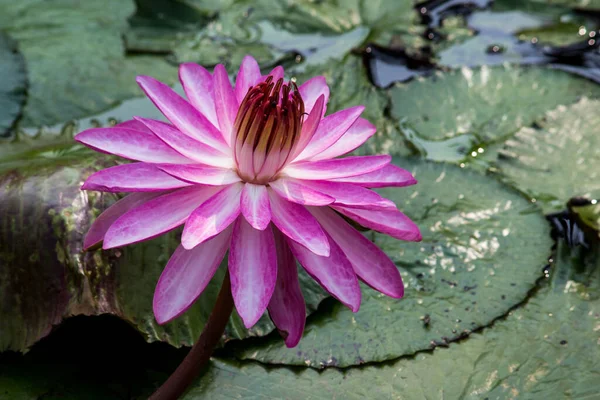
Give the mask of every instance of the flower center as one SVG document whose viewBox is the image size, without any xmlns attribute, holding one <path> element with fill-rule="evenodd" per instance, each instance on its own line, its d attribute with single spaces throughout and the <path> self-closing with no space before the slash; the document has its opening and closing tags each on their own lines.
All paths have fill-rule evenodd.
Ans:
<svg viewBox="0 0 600 400">
<path fill-rule="evenodd" d="M 282 78 L 273 83 L 273 77 L 269 76 L 265 81 L 250 88 L 241 104 L 236 117 L 233 131 L 234 155 L 239 176 L 246 182 L 264 184 L 274 179 L 278 172 L 288 163 L 300 136 L 304 113 L 304 104 L 297 87 L 293 81 L 284 84 Z"/>
</svg>

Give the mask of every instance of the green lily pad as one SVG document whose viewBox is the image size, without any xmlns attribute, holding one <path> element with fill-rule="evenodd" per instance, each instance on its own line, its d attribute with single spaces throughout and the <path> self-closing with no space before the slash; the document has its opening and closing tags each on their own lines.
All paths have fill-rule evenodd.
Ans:
<svg viewBox="0 0 600 400">
<path fill-rule="evenodd" d="M 600 140 L 598 133 L 600 118 L 597 113 L 600 101 L 584 98 L 577 103 L 567 106 L 560 106 L 548 112 L 531 127 L 524 127 L 517 132 L 514 137 L 506 141 L 496 165 L 502 175 L 529 196 L 539 202 L 545 212 L 557 211 L 564 208 L 570 197 L 581 196 L 593 198 L 600 196 L 600 180 L 595 163 L 600 159 Z"/>
<path fill-rule="evenodd" d="M 586 10 L 600 10 L 600 0 L 527 0 L 529 1 L 546 5 L 561 5 L 577 9 Z"/>
<path fill-rule="evenodd" d="M 445 141 L 450 148 L 446 154 L 436 147 L 436 159 L 453 161 L 481 156 L 476 147 L 485 147 L 493 143 L 500 143 L 523 127 L 530 125 L 547 111 L 559 105 L 574 104 L 581 96 L 600 97 L 600 86 L 592 85 L 589 81 L 564 72 L 547 68 L 533 67 L 529 68 L 504 66 L 491 68 L 485 66 L 477 69 L 463 68 L 426 78 L 419 78 L 410 83 L 392 88 L 390 92 L 392 101 L 391 115 L 401 122 L 404 130 L 404 136 L 417 147 L 438 146 Z M 456 146 L 457 137 L 462 137 L 463 147 Z"/>
<path fill-rule="evenodd" d="M 287 73 L 297 78 L 298 82 L 303 82 L 313 76 L 320 75 L 324 76 L 331 90 L 331 94 L 327 109 L 327 114 L 358 105 L 365 105 L 365 110 L 362 117 L 367 119 L 377 127 L 377 133 L 358 149 L 354 153 L 358 155 L 387 153 L 397 155 L 408 155 L 412 153 L 402 141 L 397 140 L 398 135 L 398 127 L 386 114 L 390 101 L 387 92 L 376 87 L 370 82 L 365 68 L 360 57 L 350 54 L 340 60 L 319 66 L 310 66 L 299 72 L 293 69 Z"/>
<path fill-rule="evenodd" d="M 80 2 L 71 0 L 53 1 L 51 8 L 45 0 L 28 0 L 18 1 L 0 0 L 0 28 L 5 30 L 16 39 L 28 66 L 29 81 L 28 100 L 23 112 L 22 126 L 36 126 L 51 124 L 100 112 L 117 104 L 122 100 L 142 93 L 135 82 L 135 75 L 147 74 L 173 82 L 176 78 L 176 70 L 161 57 L 151 56 L 126 56 L 121 34 L 126 25 L 126 18 L 134 12 L 133 1 L 112 0 L 99 2 L 95 1 Z"/>
<path fill-rule="evenodd" d="M 335 398 L 354 399 L 385 399 L 401 397 L 408 400 L 429 398 L 476 399 L 538 398 L 543 399 L 566 398 L 576 399 L 595 398 L 600 391 L 598 329 L 600 322 L 600 268 L 598 255 L 572 254 L 562 242 L 558 248 L 559 256 L 551 276 L 525 305 L 493 325 L 463 342 L 450 344 L 449 348 L 437 348 L 431 353 L 425 352 L 388 363 L 341 370 L 331 368 L 321 371 L 264 366 L 258 363 L 215 360 L 209 370 L 183 398 L 193 400 L 202 398 L 225 399 L 244 397 L 307 399 Z"/>
<path fill-rule="evenodd" d="M 406 287 L 405 299 L 395 300 L 364 287 L 361 308 L 358 313 L 353 313 L 336 301 L 328 301 L 309 319 L 304 336 L 296 348 L 288 349 L 276 337 L 232 348 L 238 357 L 273 364 L 304 365 L 315 367 L 334 366 L 343 367 L 392 359 L 448 343 L 468 335 L 507 313 L 510 309 L 524 300 L 542 274 L 542 269 L 547 263 L 552 243 L 547 222 L 538 210 L 519 194 L 492 178 L 448 164 L 428 163 L 412 159 L 394 159 L 396 164 L 413 172 L 419 183 L 411 188 L 382 190 L 382 194 L 396 202 L 399 208 L 418 224 L 423 235 L 423 243 L 401 242 L 381 234 L 373 234 L 374 242 L 389 255 L 401 271 Z"/>
<path fill-rule="evenodd" d="M 183 396 L 184 400 L 247 398 L 282 399 L 386 399 L 399 397 L 409 400 L 428 398 L 500 399 L 509 398 L 569 398 L 576 399 L 595 398 L 600 389 L 598 359 L 600 355 L 597 330 L 600 322 L 600 268 L 597 255 L 570 251 L 562 241 L 557 250 L 557 259 L 549 275 L 523 306 L 510 313 L 507 317 L 464 341 L 389 362 L 339 370 L 334 368 L 318 371 L 311 368 L 291 368 L 283 366 L 267 366 L 254 362 L 243 362 L 214 358 L 209 367 Z M 7 400 L 44 397 L 51 399 L 112 399 L 119 397 L 146 399 L 176 365 L 177 357 L 160 350 L 153 344 L 131 348 L 120 347 L 123 339 L 114 337 L 120 329 L 107 338 L 99 331 L 89 331 L 93 345 L 87 355 L 57 365 L 51 357 L 58 351 L 43 354 L 35 349 L 24 357 L 0 357 L 0 385 Z M 112 360 L 101 353 L 104 349 L 117 355 L 118 364 L 108 370 L 96 364 L 99 358 Z M 47 349 L 57 349 L 56 343 L 67 343 L 69 336 L 64 332 L 62 342 L 57 331 L 52 343 L 45 343 Z M 80 338 L 86 331 L 72 331 L 76 345 L 85 341 Z M 99 322 L 95 326 L 107 326 L 106 321 Z"/>
<path fill-rule="evenodd" d="M 139 52 L 160 53 L 172 53 L 176 62 L 192 61 L 208 66 L 223 63 L 236 68 L 246 54 L 252 54 L 265 69 L 279 62 L 289 66 L 298 65 L 325 64 L 329 61 L 342 59 L 352 48 L 361 46 L 367 37 L 381 44 L 386 44 L 399 38 L 415 47 L 417 42 L 423 44 L 417 34 L 423 29 L 416 25 L 417 17 L 410 0 L 379 0 L 375 3 L 362 0 L 340 1 L 331 0 L 315 2 L 310 0 L 283 2 L 275 0 L 239 1 L 231 4 L 204 8 L 195 2 L 190 2 L 173 7 L 166 7 L 170 2 L 162 0 L 143 0 L 144 9 L 139 9 L 125 35 L 127 48 Z M 191 9 L 184 19 L 180 14 L 183 7 Z M 163 10 L 151 17 L 150 8 Z"/>
<path fill-rule="evenodd" d="M 2 78 L 0 81 L 0 136 L 4 135 L 12 126 L 21 113 L 25 98 L 27 82 L 24 59 L 17 49 L 16 44 L 11 38 L 0 31 L 0 75 Z"/>
<path fill-rule="evenodd" d="M 511 33 L 521 41 L 529 42 L 533 44 L 561 46 L 584 40 L 590 32 L 598 28 L 598 21 L 589 15 L 575 12 L 563 4 L 555 3 L 545 4 L 536 1 L 508 0 L 494 1 L 491 11 L 498 16 L 507 12 L 516 12 L 538 22 L 537 24 L 523 25 L 509 19 L 504 19 L 505 24 L 516 28 Z M 503 22 L 500 17 L 496 21 Z"/>
</svg>

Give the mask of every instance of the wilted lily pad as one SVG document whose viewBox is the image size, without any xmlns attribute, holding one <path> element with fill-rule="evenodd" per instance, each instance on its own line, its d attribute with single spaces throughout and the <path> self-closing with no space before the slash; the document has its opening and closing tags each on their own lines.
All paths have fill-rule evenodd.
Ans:
<svg viewBox="0 0 600 400">
<path fill-rule="evenodd" d="M 477 69 L 463 68 L 452 72 L 440 73 L 428 78 L 420 78 L 410 83 L 391 88 L 392 107 L 391 114 L 412 131 L 410 140 L 447 141 L 450 146 L 456 143 L 450 139 L 462 136 L 467 143 L 487 144 L 504 140 L 524 126 L 528 126 L 545 113 L 559 105 L 567 105 L 576 102 L 581 96 L 600 97 L 600 87 L 568 73 L 547 68 L 503 67 L 483 67 Z M 473 150 L 466 145 L 460 150 L 464 159 Z M 453 161 L 460 158 L 458 154 L 448 158 Z"/>
<path fill-rule="evenodd" d="M 332 299 L 310 318 L 303 338 L 295 349 L 287 349 L 281 340 L 274 337 L 256 344 L 235 349 L 240 358 L 257 360 L 264 363 L 340 367 L 392 359 L 451 342 L 491 323 L 524 299 L 540 277 L 550 255 L 551 241 L 547 222 L 538 210 L 515 191 L 494 179 L 451 165 L 430 163 L 407 159 L 395 159 L 396 164 L 412 171 L 420 182 L 412 188 L 382 190 L 385 196 L 395 201 L 399 208 L 418 224 L 423 235 L 423 243 L 401 242 L 381 234 L 374 234 L 373 239 L 394 261 L 400 270 L 406 286 L 405 299 L 395 300 L 363 287 L 363 302 L 358 313 L 353 313 Z"/>
<path fill-rule="evenodd" d="M 0 78 L 0 112 L 0 136 L 6 133 L 13 125 L 15 121 L 20 114 L 25 100 L 25 94 L 27 83 L 24 59 L 21 54 L 17 51 L 16 44 L 11 38 L 0 31 Z"/>
<path fill-rule="evenodd" d="M 96 113 L 115 105 L 120 101 L 141 93 L 135 82 L 135 75 L 148 74 L 171 81 L 176 80 L 176 70 L 159 56 L 126 56 L 120 32 L 125 28 L 126 18 L 134 12 L 133 0 L 85 1 L 74 6 L 72 1 L 65 0 L 53 1 L 51 8 L 45 0 L 8 1 L 0 0 L 0 29 L 4 29 L 16 39 L 28 66 L 29 82 L 28 98 L 21 126 L 36 126 L 55 123 Z"/>
<path fill-rule="evenodd" d="M 521 190 L 537 200 L 546 212 L 561 210 L 571 197 L 582 196 L 593 198 L 600 196 L 600 174 L 596 165 L 600 157 L 600 139 L 598 132 L 600 117 L 597 111 L 600 106 L 600 101 L 584 98 L 577 103 L 569 106 L 560 106 L 548 112 L 531 127 L 525 127 L 519 130 L 512 139 L 507 140 L 498 158 L 497 165 L 503 175 Z"/>
</svg>

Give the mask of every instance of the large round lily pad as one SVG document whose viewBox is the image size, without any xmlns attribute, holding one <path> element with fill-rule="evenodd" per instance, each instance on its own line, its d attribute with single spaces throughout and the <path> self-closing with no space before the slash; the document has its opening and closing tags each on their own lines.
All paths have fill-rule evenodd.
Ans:
<svg viewBox="0 0 600 400">
<path fill-rule="evenodd" d="M 234 349 L 240 358 L 275 364 L 307 365 L 313 367 L 336 366 L 342 367 L 392 359 L 451 342 L 491 323 L 524 299 L 540 277 L 550 255 L 551 241 L 547 222 L 538 210 L 517 192 L 489 177 L 451 165 L 396 158 L 395 163 L 412 171 L 420 183 L 411 188 L 382 190 L 383 195 L 391 199 L 418 224 L 423 235 L 423 243 L 401 242 L 381 234 L 373 234 L 374 242 L 392 258 L 400 270 L 406 285 L 405 298 L 396 301 L 363 286 L 363 300 L 359 313 L 353 313 L 336 301 L 329 301 L 309 319 L 304 336 L 296 348 L 288 350 L 281 340 L 275 337 Z"/>
<path fill-rule="evenodd" d="M 585 196 L 593 198 L 600 196 L 600 175 L 598 168 L 600 157 L 600 137 L 599 133 L 600 117 L 598 113 L 600 101 L 583 98 L 578 103 L 568 106 L 560 106 L 548 112 L 531 127 L 524 127 L 517 132 L 514 137 L 506 141 L 497 162 L 497 166 L 506 179 L 513 183 L 521 190 L 540 203 L 546 212 L 561 210 L 570 198 L 576 196 Z"/>
<path fill-rule="evenodd" d="M 22 56 L 17 50 L 16 43 L 4 33 L 0 32 L 0 75 L 3 79 L 0 79 L 0 136 L 4 134 L 11 128 L 21 112 L 25 99 L 27 80 L 24 60 Z"/>
<path fill-rule="evenodd" d="M 215 358 L 184 396 L 184 400 L 246 398 L 277 399 L 382 399 L 399 398 L 413 400 L 445 398 L 454 399 L 556 398 L 593 399 L 600 392 L 598 330 L 600 319 L 600 272 L 597 255 L 572 252 L 561 241 L 556 264 L 551 268 L 550 279 L 545 279 L 524 305 L 490 327 L 462 342 L 385 363 L 341 370 L 334 368 L 319 371 L 309 368 L 291 368 L 284 366 L 267 366 L 254 362 L 239 362 Z M 96 344 L 79 362 L 57 364 L 32 353 L 20 359 L 0 358 L 0 385 L 7 400 L 26 398 L 111 399 L 119 397 L 147 398 L 177 364 L 168 354 L 151 344 L 137 350 L 122 349 L 127 368 L 120 364 L 107 371 L 87 359 L 99 353 L 103 345 Z M 128 354 L 143 355 L 146 361 L 125 359 Z M 119 343 L 113 330 L 110 340 Z M 128 378 L 115 375 L 124 370 Z M 106 338 L 98 333 L 90 339 Z M 167 365 L 157 372 L 157 365 Z M 81 334 L 79 330 L 70 334 Z"/>
<path fill-rule="evenodd" d="M 126 25 L 126 20 L 134 11 L 134 0 L 83 1 L 57 0 L 50 5 L 45 0 L 26 0 L 20 1 L 0 0 L 0 29 L 4 29 L 16 40 L 28 66 L 29 83 L 28 100 L 23 112 L 22 126 L 37 126 L 51 124 L 96 113 L 115 105 L 123 99 L 142 94 L 135 81 L 135 76 L 146 74 L 170 81 L 177 80 L 176 68 L 168 64 L 162 57 L 150 56 L 126 56 L 121 34 Z"/>
<path fill-rule="evenodd" d="M 598 342 L 598 327 L 600 323 L 600 267 L 596 254 L 585 255 L 571 254 L 562 243 L 558 248 L 560 255 L 552 275 L 525 305 L 491 327 L 461 343 L 451 344 L 449 348 L 438 348 L 432 353 L 423 353 L 388 363 L 343 370 L 329 369 L 320 372 L 309 369 L 297 370 L 281 367 L 275 368 L 249 362 L 241 363 L 216 360 L 207 372 L 185 396 L 184 400 L 194 400 L 203 398 L 222 399 L 257 397 L 268 399 L 291 398 L 313 399 L 332 398 L 357 399 L 383 399 L 398 398 L 413 400 L 444 398 L 453 399 L 501 399 L 538 398 L 542 399 L 569 398 L 573 399 L 596 398 L 600 390 L 600 366 L 597 361 L 600 357 Z M 383 330 L 380 325 L 372 330 Z"/>
<path fill-rule="evenodd" d="M 586 80 L 561 71 L 538 67 L 503 67 L 482 67 L 478 69 L 462 68 L 453 72 L 440 73 L 428 78 L 420 78 L 408 84 L 395 87 L 391 90 L 392 104 L 392 117 L 403 120 L 416 131 L 420 137 L 431 140 L 449 139 L 461 135 L 472 135 L 480 142 L 486 143 L 505 139 L 524 126 L 528 126 L 547 111 L 559 105 L 566 105 L 576 102 L 581 96 L 600 97 L 600 86 L 591 84 Z"/>
</svg>

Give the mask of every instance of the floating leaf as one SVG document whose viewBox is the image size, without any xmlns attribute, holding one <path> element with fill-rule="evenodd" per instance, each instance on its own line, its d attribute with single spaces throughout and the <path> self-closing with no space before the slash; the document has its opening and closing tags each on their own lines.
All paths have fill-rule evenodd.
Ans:
<svg viewBox="0 0 600 400">
<path fill-rule="evenodd" d="M 45 0 L 26 0 L 20 1 L 0 0 L 0 28 L 5 29 L 16 39 L 28 66 L 29 80 L 28 98 L 21 126 L 38 126 L 90 115 L 111 107 L 125 99 L 141 93 L 135 81 L 135 75 L 148 74 L 171 81 L 176 79 L 176 69 L 161 58 L 153 56 L 126 56 L 120 33 L 126 25 L 126 18 L 133 13 L 133 2 L 129 0 L 87 1 L 59 0 L 52 2 L 51 8 Z"/>
<path fill-rule="evenodd" d="M 0 75 L 3 79 L 0 79 L 0 136 L 4 135 L 13 125 L 20 114 L 25 100 L 27 81 L 24 59 L 17 49 L 16 44 L 11 38 L 0 31 Z"/>
<path fill-rule="evenodd" d="M 274 0 L 244 1 L 209 9 L 219 11 L 216 17 L 206 20 L 207 11 L 197 2 L 170 8 L 164 0 L 138 0 L 145 5 L 132 20 L 132 26 L 126 33 L 127 48 L 137 51 L 173 53 L 176 62 L 191 61 L 210 66 L 219 63 L 237 66 L 246 54 L 252 54 L 262 66 L 267 67 L 279 63 L 308 65 L 321 64 L 343 58 L 352 48 L 360 46 L 368 36 L 379 43 L 388 45 L 391 40 L 401 38 L 414 47 L 418 41 L 415 14 L 411 0 L 379 0 L 374 3 L 361 0 L 316 2 L 308 0 L 284 2 Z M 184 19 L 180 14 L 180 7 L 188 7 L 192 11 Z M 154 12 L 154 17 L 149 17 L 148 8 L 164 10 L 160 13 Z M 198 14 L 199 7 L 205 15 L 193 16 Z M 182 21 L 174 26 L 173 21 Z"/>
<path fill-rule="evenodd" d="M 568 73 L 547 68 L 504 67 L 482 67 L 478 69 L 463 68 L 459 70 L 445 73 L 440 73 L 428 78 L 420 78 L 410 83 L 391 88 L 392 106 L 391 110 L 392 116 L 402 122 L 412 132 L 405 132 L 411 142 L 423 143 L 446 140 L 448 145 L 456 145 L 448 139 L 464 136 L 464 142 L 483 145 L 500 142 L 511 136 L 522 127 L 530 125 L 547 111 L 561 104 L 567 105 L 576 102 L 581 96 L 600 97 L 600 87 Z M 464 145 L 448 152 L 447 158 L 437 156 L 438 160 L 446 159 L 452 161 L 467 157 L 474 149 Z M 481 155 L 475 152 L 476 157 Z"/>
<path fill-rule="evenodd" d="M 382 234 L 373 234 L 374 242 L 388 254 L 399 268 L 406 284 L 405 298 L 397 301 L 363 286 L 363 299 L 359 313 L 353 313 L 336 301 L 329 301 L 310 319 L 304 336 L 296 348 L 288 350 L 278 338 L 233 348 L 241 359 L 255 359 L 263 363 L 339 367 L 388 360 L 449 343 L 491 323 L 523 300 L 539 278 L 550 254 L 551 241 L 547 221 L 527 200 L 495 179 L 453 166 L 396 158 L 395 163 L 412 171 L 419 183 L 411 189 L 382 189 L 384 196 L 391 199 L 420 226 L 423 237 L 422 243 L 401 242 Z"/>
<path fill-rule="evenodd" d="M 600 366 L 597 361 L 600 356 L 597 331 L 600 320 L 600 267 L 597 254 L 572 254 L 562 243 L 558 250 L 560 255 L 551 276 L 524 306 L 466 341 L 437 349 L 431 353 L 422 353 L 393 362 L 343 370 L 329 369 L 322 371 L 290 369 L 283 367 L 267 367 L 257 363 L 216 360 L 208 371 L 186 395 L 184 400 L 193 400 L 202 398 L 221 399 L 257 397 L 268 399 L 299 398 L 389 399 L 399 396 L 408 400 L 428 398 L 470 399 L 539 398 L 595 398 L 600 391 Z M 394 338 L 399 341 L 405 339 L 399 335 Z M 380 325 L 370 331 L 382 330 Z"/>
<path fill-rule="evenodd" d="M 520 129 L 513 138 L 506 141 L 496 165 L 501 173 L 521 190 L 540 203 L 545 212 L 562 210 L 571 197 L 582 196 L 593 198 L 600 196 L 600 176 L 594 164 L 600 157 L 600 141 L 597 130 L 600 120 L 597 111 L 600 101 L 583 98 L 578 103 L 568 106 L 560 106 L 546 113 L 545 117 L 536 121 L 534 126 Z"/>
</svg>

